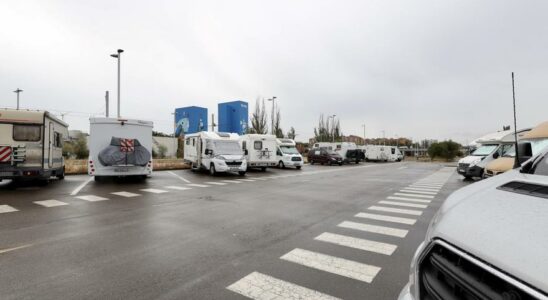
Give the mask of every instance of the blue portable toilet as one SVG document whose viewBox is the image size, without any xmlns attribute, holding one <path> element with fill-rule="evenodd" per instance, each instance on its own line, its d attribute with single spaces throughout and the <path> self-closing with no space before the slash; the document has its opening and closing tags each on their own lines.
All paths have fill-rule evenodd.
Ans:
<svg viewBox="0 0 548 300">
<path fill-rule="evenodd" d="M 248 116 L 248 103 L 244 101 L 230 101 L 232 102 L 218 103 L 218 131 L 223 132 L 236 133 L 240 135 L 245 134 L 247 130 L 249 117 Z"/>
<path fill-rule="evenodd" d="M 194 106 L 184 107 L 175 109 L 175 136 L 178 137 L 185 134 L 189 134 L 198 132 L 203 131 L 207 131 L 208 127 L 208 112 L 207 108 L 200 107 Z"/>
</svg>

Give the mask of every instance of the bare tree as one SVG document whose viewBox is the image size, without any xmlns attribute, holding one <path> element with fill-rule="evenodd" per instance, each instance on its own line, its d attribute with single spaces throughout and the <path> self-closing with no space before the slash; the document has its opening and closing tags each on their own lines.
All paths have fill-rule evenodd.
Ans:
<svg viewBox="0 0 548 300">
<path fill-rule="evenodd" d="M 275 116 L 274 123 L 273 121 L 274 127 L 272 133 L 278 138 L 283 138 L 284 136 L 283 131 L 280 125 L 281 119 L 280 109 L 278 107 Z"/>
<path fill-rule="evenodd" d="M 294 127 L 291 127 L 289 131 L 287 133 L 287 138 L 294 140 L 296 136 L 297 135 Z"/>
<path fill-rule="evenodd" d="M 318 127 L 314 128 L 315 142 L 332 142 L 333 140 L 337 141 L 341 141 L 343 135 L 340 126 L 339 120 L 333 120 L 330 125 L 329 118 L 326 122 L 323 114 L 321 114 L 319 120 Z"/>
<path fill-rule="evenodd" d="M 251 118 L 251 127 L 248 128 L 248 133 L 267 134 L 268 130 L 267 123 L 267 115 L 265 107 L 265 102 L 263 98 L 262 100 L 258 97 L 256 100 L 255 110 Z"/>
</svg>

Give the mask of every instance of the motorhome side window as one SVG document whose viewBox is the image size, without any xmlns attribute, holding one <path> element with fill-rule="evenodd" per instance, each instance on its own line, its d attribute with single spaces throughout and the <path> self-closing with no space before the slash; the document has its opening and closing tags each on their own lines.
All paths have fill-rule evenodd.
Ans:
<svg viewBox="0 0 548 300">
<path fill-rule="evenodd" d="M 242 144 L 242 149 L 245 150 L 247 149 L 246 145 L 246 141 L 243 141 Z"/>
<path fill-rule="evenodd" d="M 190 139 L 186 139 L 186 145 L 190 145 Z"/>
<path fill-rule="evenodd" d="M 196 140 L 194 137 L 192 140 L 192 145 L 195 146 L 195 142 Z"/>
<path fill-rule="evenodd" d="M 53 140 L 54 147 L 61 148 L 62 148 L 62 137 L 60 133 L 56 132 L 54 132 L 54 142 Z"/>
<path fill-rule="evenodd" d="M 262 141 L 254 141 L 254 149 L 257 150 L 261 150 L 262 148 Z"/>
<path fill-rule="evenodd" d="M 395 154 L 395 148 L 391 148 L 391 153 L 394 154 Z"/>
<path fill-rule="evenodd" d="M 41 137 L 41 126 L 37 125 L 13 125 L 13 140 L 16 141 L 22 141 L 35 142 L 40 141 Z"/>
</svg>

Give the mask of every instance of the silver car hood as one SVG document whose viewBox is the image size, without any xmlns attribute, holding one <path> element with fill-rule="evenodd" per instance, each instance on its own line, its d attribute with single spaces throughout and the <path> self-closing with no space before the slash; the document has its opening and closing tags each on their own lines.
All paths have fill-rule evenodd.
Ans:
<svg viewBox="0 0 548 300">
<path fill-rule="evenodd" d="M 445 202 L 434 219 L 428 233 L 428 239 L 441 238 L 508 274 L 541 290 L 548 293 L 548 199 L 520 194 L 497 189 L 501 185 L 515 180 L 548 185 L 548 176 L 522 174 L 514 170 L 498 176 L 472 184 L 453 193 Z"/>
</svg>

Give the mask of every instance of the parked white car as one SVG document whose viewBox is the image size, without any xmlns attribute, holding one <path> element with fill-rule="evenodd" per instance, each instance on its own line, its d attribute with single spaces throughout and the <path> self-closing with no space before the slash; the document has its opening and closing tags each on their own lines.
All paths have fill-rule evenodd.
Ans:
<svg viewBox="0 0 548 300">
<path fill-rule="evenodd" d="M 277 163 L 279 168 L 294 167 L 299 170 L 301 169 L 304 164 L 303 158 L 297 149 L 295 141 L 290 139 L 277 139 L 277 150 L 276 155 Z"/>
</svg>

